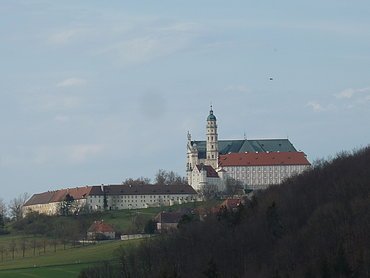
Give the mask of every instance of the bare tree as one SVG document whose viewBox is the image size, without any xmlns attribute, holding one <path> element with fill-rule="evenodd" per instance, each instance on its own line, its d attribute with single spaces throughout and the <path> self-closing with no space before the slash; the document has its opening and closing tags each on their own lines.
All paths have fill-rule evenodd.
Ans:
<svg viewBox="0 0 370 278">
<path fill-rule="evenodd" d="M 10 201 L 9 208 L 10 217 L 14 219 L 18 220 L 22 218 L 22 208 L 23 206 L 29 198 L 31 196 L 27 193 L 22 193 L 24 194 L 21 194 L 17 197 Z"/>
<path fill-rule="evenodd" d="M 150 180 L 149 178 L 141 177 L 136 179 L 129 178 L 125 179 L 122 183 L 124 185 L 143 185 L 150 184 Z"/>
<path fill-rule="evenodd" d="M 22 238 L 19 243 L 20 248 L 22 252 L 22 258 L 26 257 L 25 256 L 25 254 L 27 247 L 27 243 L 28 243 L 26 238 Z"/>
<path fill-rule="evenodd" d="M 218 190 L 217 189 L 217 185 L 213 184 L 207 184 L 207 185 L 203 187 L 200 191 L 200 195 L 201 195 L 203 199 L 207 200 L 214 199 L 217 195 Z"/>
<path fill-rule="evenodd" d="M 158 171 L 155 176 L 155 180 L 156 184 L 159 184 L 164 185 L 166 181 L 166 171 L 162 169 L 158 170 Z"/>
<path fill-rule="evenodd" d="M 9 251 L 10 251 L 12 255 L 12 258 L 14 261 L 16 248 L 16 243 L 14 239 L 13 238 L 9 244 Z"/>
<path fill-rule="evenodd" d="M 5 203 L 0 197 L 0 234 L 2 234 L 6 233 L 5 226 L 5 221 L 7 208 Z"/>
<path fill-rule="evenodd" d="M 7 207 L 3 199 L 1 197 L 0 200 L 0 215 L 3 215 L 5 218 L 5 216 L 7 212 Z"/>
<path fill-rule="evenodd" d="M 241 181 L 234 179 L 230 177 L 229 176 L 226 180 L 225 187 L 226 187 L 225 192 L 227 195 L 232 196 L 239 194 L 243 191 L 243 185 Z"/>
<path fill-rule="evenodd" d="M 187 184 L 187 182 L 186 178 L 182 177 L 178 174 L 173 171 L 168 171 L 161 169 L 156 173 L 155 178 L 155 182 L 156 184 L 165 185 L 170 185 Z"/>
<path fill-rule="evenodd" d="M 4 246 L 2 245 L 0 245 L 0 250 L 1 258 L 1 262 L 3 262 L 4 258 L 4 254 L 6 250 Z"/>
</svg>

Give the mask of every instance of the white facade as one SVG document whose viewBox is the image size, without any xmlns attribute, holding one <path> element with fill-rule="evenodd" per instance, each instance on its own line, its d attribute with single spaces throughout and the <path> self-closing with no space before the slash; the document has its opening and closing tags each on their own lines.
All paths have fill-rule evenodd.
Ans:
<svg viewBox="0 0 370 278">
<path fill-rule="evenodd" d="M 111 210 L 132 209 L 136 209 L 152 207 L 167 206 L 184 203 L 196 201 L 197 197 L 193 194 L 147 194 L 134 195 L 120 195 L 106 196 L 107 200 L 107 209 Z M 87 205 L 90 210 L 104 210 L 104 195 L 91 195 L 87 197 Z"/>
<path fill-rule="evenodd" d="M 86 187 L 78 187 L 73 189 L 65 190 L 65 189 L 35 194 L 30 198 L 22 208 L 24 216 L 31 211 L 49 215 L 55 215 L 59 214 L 61 205 L 64 200 L 67 193 L 74 197 L 75 199 L 70 208 L 70 213 L 75 213 L 84 208 L 88 209 L 92 211 L 99 210 L 106 210 L 135 209 L 142 208 L 164 206 L 169 206 L 193 201 L 197 200 L 197 193 L 191 186 L 182 184 L 166 185 L 153 185 L 149 184 L 141 185 L 106 185 Z M 106 207 L 104 205 L 106 199 Z"/>
<path fill-rule="evenodd" d="M 22 216 L 25 217 L 28 213 L 35 212 L 42 214 L 51 215 L 56 215 L 60 214 L 60 209 L 63 201 L 59 201 L 57 202 L 43 203 L 24 206 L 22 208 Z M 86 202 L 86 199 L 77 199 L 79 200 L 74 200 L 70 211 L 71 214 L 75 213 L 85 206 Z"/>
<path fill-rule="evenodd" d="M 54 202 L 50 203 L 42 204 L 37 204 L 25 206 L 22 207 L 22 214 L 24 218 L 28 213 L 35 212 L 42 214 L 51 215 L 55 215 L 59 213 L 58 209 L 60 208 L 60 202 Z"/>
<path fill-rule="evenodd" d="M 270 185 L 279 184 L 283 182 L 286 178 L 302 173 L 310 167 L 309 165 L 271 165 L 269 166 L 226 166 L 222 168 L 226 171 L 226 176 L 232 178 L 241 182 L 249 189 L 255 190 L 267 188 Z"/>
<path fill-rule="evenodd" d="M 197 192 L 201 192 L 206 189 L 207 186 L 211 186 L 213 185 L 217 191 L 223 191 L 225 190 L 225 186 L 224 171 L 214 172 L 218 174 L 216 175 L 218 176 L 207 176 L 207 171 L 201 167 L 200 171 L 196 166 L 191 173 L 190 171 L 190 176 L 189 183 Z"/>
</svg>

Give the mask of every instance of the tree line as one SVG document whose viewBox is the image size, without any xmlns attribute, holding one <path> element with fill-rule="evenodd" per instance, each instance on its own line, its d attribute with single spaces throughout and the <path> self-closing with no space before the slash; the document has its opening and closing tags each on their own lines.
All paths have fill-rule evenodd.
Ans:
<svg viewBox="0 0 370 278">
<path fill-rule="evenodd" d="M 22 208 L 23 206 L 29 198 L 31 196 L 27 193 L 23 193 L 16 197 L 11 200 L 8 205 L 6 204 L 2 198 L 0 198 L 0 235 L 9 233 L 8 232 L 6 228 L 6 223 L 7 223 L 11 221 L 16 221 L 22 218 Z"/>
</svg>

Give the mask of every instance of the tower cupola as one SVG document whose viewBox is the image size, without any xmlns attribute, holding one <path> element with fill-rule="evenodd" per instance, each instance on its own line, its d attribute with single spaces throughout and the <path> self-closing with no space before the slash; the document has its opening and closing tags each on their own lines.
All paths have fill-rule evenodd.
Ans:
<svg viewBox="0 0 370 278">
<path fill-rule="evenodd" d="M 216 169 L 218 165 L 218 141 L 217 126 L 217 122 L 216 117 L 213 113 L 212 105 L 211 104 L 209 116 L 207 117 L 206 136 L 206 163 L 207 165 L 211 165 L 214 169 Z"/>
<path fill-rule="evenodd" d="M 213 110 L 211 105 L 210 113 L 208 117 L 207 116 L 207 121 L 216 121 L 216 118 L 214 114 L 213 115 Z"/>
</svg>

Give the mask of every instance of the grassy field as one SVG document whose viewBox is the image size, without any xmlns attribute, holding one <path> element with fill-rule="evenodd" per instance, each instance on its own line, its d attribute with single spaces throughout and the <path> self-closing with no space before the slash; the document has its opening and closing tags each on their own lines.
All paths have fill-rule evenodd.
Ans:
<svg viewBox="0 0 370 278">
<path fill-rule="evenodd" d="M 134 240 L 129 242 L 117 241 L 107 241 L 92 245 L 81 247 L 72 248 L 65 250 L 61 250 L 55 253 L 50 253 L 50 252 L 40 256 L 21 258 L 6 261 L 0 264 L 0 277 L 70 277 L 77 277 L 80 270 L 90 265 L 95 264 L 101 261 L 110 260 L 114 260 L 114 250 L 121 246 L 124 248 L 130 245 L 134 245 L 138 243 L 138 240 Z"/>
<path fill-rule="evenodd" d="M 40 278 L 47 278 L 51 277 L 56 278 L 78 277 L 79 274 L 82 269 L 89 266 L 89 264 L 76 264 L 74 265 L 54 266 L 50 266 L 38 268 L 32 268 L 20 269 L 0 271 L 0 277 L 5 278 L 33 277 Z"/>
</svg>

